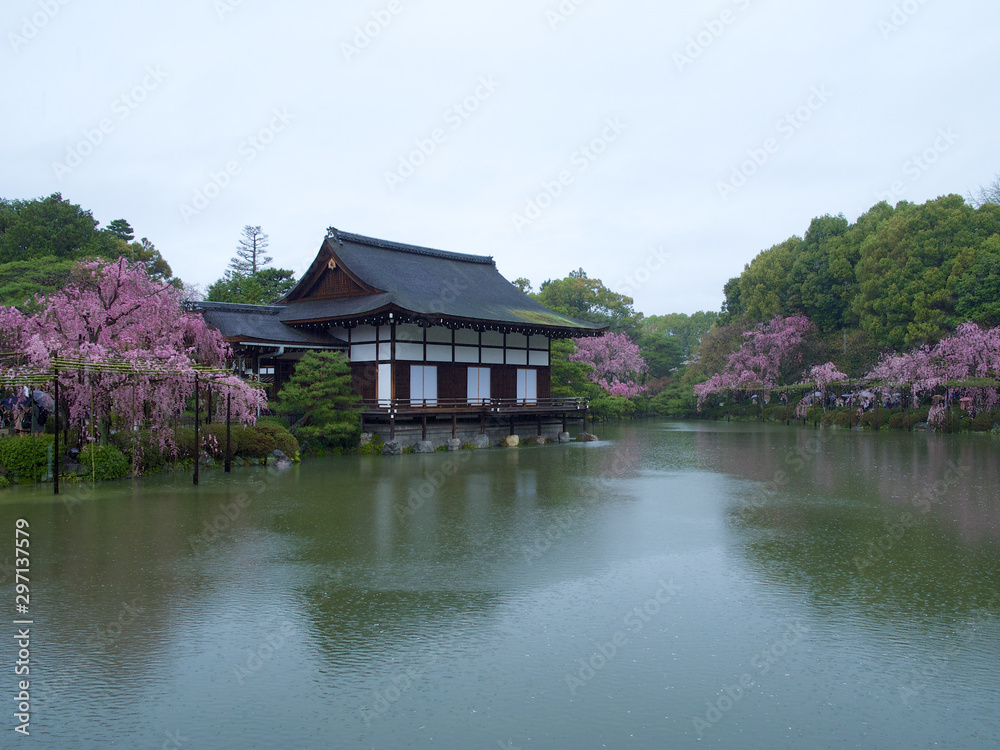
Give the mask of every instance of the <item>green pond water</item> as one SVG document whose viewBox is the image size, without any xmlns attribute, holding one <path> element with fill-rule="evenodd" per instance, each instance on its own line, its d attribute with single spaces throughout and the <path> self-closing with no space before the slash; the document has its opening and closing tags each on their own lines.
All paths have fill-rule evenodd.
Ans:
<svg viewBox="0 0 1000 750">
<path fill-rule="evenodd" d="M 2 747 L 103 748 L 699 748 L 997 748 L 1000 726 L 1000 437 L 828 431 L 766 425 L 651 421 L 598 427 L 601 442 L 384 458 L 356 456 L 309 460 L 286 470 L 204 471 L 198 488 L 182 473 L 97 486 L 17 487 L 0 492 L 0 535 L 8 637 L 1 644 Z M 30 523 L 30 678 L 18 677 L 13 565 L 16 519 Z M 15 733 L 18 679 L 30 679 L 30 737 Z"/>
</svg>

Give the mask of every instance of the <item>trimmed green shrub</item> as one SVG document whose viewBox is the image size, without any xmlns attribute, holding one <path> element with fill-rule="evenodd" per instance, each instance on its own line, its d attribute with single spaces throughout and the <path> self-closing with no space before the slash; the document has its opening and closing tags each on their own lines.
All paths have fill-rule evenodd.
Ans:
<svg viewBox="0 0 1000 750">
<path fill-rule="evenodd" d="M 765 417 L 776 422 L 786 422 L 789 416 L 789 407 L 783 406 L 770 406 L 765 408 Z"/>
<path fill-rule="evenodd" d="M 822 424 L 825 426 L 850 427 L 855 418 L 849 410 L 843 410 L 830 411 L 823 417 Z"/>
<path fill-rule="evenodd" d="M 635 413 L 636 407 L 635 403 L 631 400 L 623 397 L 615 396 L 601 396 L 591 400 L 589 406 L 591 414 L 595 419 L 604 420 L 613 420 L 622 419 L 631 416 Z"/>
<path fill-rule="evenodd" d="M 276 449 L 280 450 L 290 457 L 300 450 L 300 445 L 295 436 L 291 434 L 287 428 L 282 424 L 269 421 L 258 422 L 253 429 L 271 438 L 273 445 L 268 454 Z M 224 440 L 224 424 L 223 426 L 222 436 Z"/>
<path fill-rule="evenodd" d="M 889 429 L 894 430 L 907 430 L 912 429 L 912 425 L 910 424 L 909 415 L 901 412 L 891 413 L 888 421 Z"/>
<path fill-rule="evenodd" d="M 79 459 L 81 466 L 89 475 L 92 471 L 96 479 L 103 480 L 121 479 L 131 474 L 131 464 L 128 458 L 114 445 L 99 446 L 94 443 L 89 443 L 81 450 Z"/>
<path fill-rule="evenodd" d="M 976 431 L 985 432 L 990 431 L 995 423 L 997 423 L 1000 416 L 1000 411 L 995 410 L 993 411 L 983 411 L 977 414 L 972 420 L 972 430 Z"/>
<path fill-rule="evenodd" d="M 39 482 L 47 469 L 50 452 L 53 448 L 54 438 L 50 435 L 12 437 L 0 439 L 0 473 L 15 481 L 28 482 Z"/>
<path fill-rule="evenodd" d="M 180 427 L 175 430 L 170 445 L 165 449 L 160 448 L 156 434 L 146 430 L 137 433 L 121 432 L 112 436 L 112 442 L 124 453 L 130 465 L 134 448 L 139 451 L 138 464 L 141 472 L 155 471 L 175 462 L 192 460 L 195 454 L 194 427 Z M 299 450 L 298 440 L 279 422 L 266 422 L 255 426 L 231 425 L 231 454 L 234 459 L 242 458 L 256 460 L 264 459 L 277 448 L 293 458 Z M 199 433 L 202 453 L 207 452 L 217 461 L 225 460 L 226 428 L 225 423 L 212 423 L 200 428 Z"/>
</svg>

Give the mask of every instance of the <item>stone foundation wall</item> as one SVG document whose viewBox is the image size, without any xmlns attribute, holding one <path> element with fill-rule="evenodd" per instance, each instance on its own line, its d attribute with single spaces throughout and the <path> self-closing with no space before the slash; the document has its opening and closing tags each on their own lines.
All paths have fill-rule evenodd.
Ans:
<svg viewBox="0 0 1000 750">
<path fill-rule="evenodd" d="M 445 446 L 452 437 L 452 426 L 450 418 L 441 420 L 428 420 L 426 438 L 434 447 Z M 395 439 L 403 447 L 413 446 L 422 439 L 422 426 L 420 422 L 407 422 L 397 421 L 395 429 Z M 491 445 L 496 446 L 512 434 L 509 420 L 487 421 L 484 434 L 489 438 Z M 533 419 L 513 422 L 513 434 L 518 435 L 522 443 L 538 436 L 538 419 Z M 480 433 L 480 426 L 478 420 L 474 422 L 468 421 L 458 421 L 456 436 L 462 445 L 472 442 Z M 562 418 L 548 418 L 542 420 L 541 436 L 554 441 L 562 430 Z M 378 435 L 384 443 L 390 441 L 390 426 L 386 423 L 373 422 L 365 419 L 365 432 Z M 582 420 L 567 422 L 568 433 L 574 437 L 583 430 Z"/>
</svg>

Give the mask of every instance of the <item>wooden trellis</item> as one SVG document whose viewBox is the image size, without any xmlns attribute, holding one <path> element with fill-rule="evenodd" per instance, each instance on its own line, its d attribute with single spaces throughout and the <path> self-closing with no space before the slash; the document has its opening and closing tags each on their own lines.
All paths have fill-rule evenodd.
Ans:
<svg viewBox="0 0 1000 750">
<path fill-rule="evenodd" d="M 193 484 L 199 485 L 199 470 L 200 384 L 203 378 L 218 387 L 236 387 L 231 383 L 220 382 L 217 378 L 233 375 L 228 369 L 195 365 L 188 369 L 148 366 L 139 367 L 127 360 L 108 360 L 100 362 L 93 362 L 79 358 L 56 356 L 48 369 L 24 369 L 0 374 L 0 386 L 11 387 L 52 385 L 54 390 L 54 430 L 55 434 L 54 449 L 54 494 L 59 495 L 59 372 L 73 371 L 86 373 L 114 373 L 126 375 L 153 375 L 192 376 L 194 381 L 195 419 L 195 454 Z M 225 473 L 231 473 L 231 393 L 227 393 L 226 423 Z M 0 359 L 22 357 L 23 353 L 0 353 Z"/>
</svg>

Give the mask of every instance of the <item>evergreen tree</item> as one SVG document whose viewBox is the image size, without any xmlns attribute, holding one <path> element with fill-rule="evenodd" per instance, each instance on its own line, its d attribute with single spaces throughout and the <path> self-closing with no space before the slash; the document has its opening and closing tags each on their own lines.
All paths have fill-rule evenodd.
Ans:
<svg viewBox="0 0 1000 750">
<path fill-rule="evenodd" d="M 273 257 L 263 254 L 269 243 L 268 235 L 262 232 L 261 226 L 244 225 L 242 235 L 237 245 L 236 256 L 231 259 L 229 268 L 232 272 L 246 276 L 254 276 L 265 266 L 273 262 Z"/>
<path fill-rule="evenodd" d="M 324 447 L 354 447 L 359 437 L 359 413 L 354 407 L 360 402 L 360 398 L 353 390 L 350 366 L 345 355 L 339 352 L 323 352 L 309 351 L 300 359 L 290 380 L 281 390 L 274 408 L 281 413 L 302 414 L 291 428 L 300 440 L 314 440 Z"/>
</svg>

